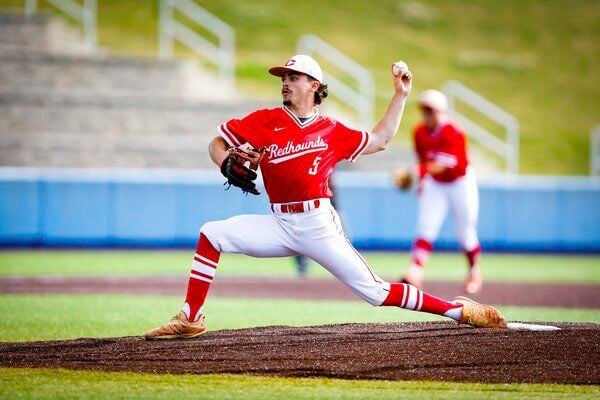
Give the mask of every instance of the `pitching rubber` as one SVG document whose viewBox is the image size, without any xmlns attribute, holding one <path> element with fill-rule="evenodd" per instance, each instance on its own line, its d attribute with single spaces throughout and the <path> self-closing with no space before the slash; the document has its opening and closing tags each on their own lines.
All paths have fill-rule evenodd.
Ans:
<svg viewBox="0 0 600 400">
<path fill-rule="evenodd" d="M 553 331 L 560 330 L 560 328 L 559 327 L 547 325 L 529 324 L 514 322 L 509 322 L 507 325 L 507 329 L 518 330 L 541 331 Z"/>
</svg>

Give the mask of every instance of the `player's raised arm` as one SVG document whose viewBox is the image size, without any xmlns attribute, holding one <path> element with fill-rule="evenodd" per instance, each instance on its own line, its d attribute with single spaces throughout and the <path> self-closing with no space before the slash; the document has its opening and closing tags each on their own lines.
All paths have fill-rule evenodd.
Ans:
<svg viewBox="0 0 600 400">
<path fill-rule="evenodd" d="M 384 150 L 395 135 L 400 125 L 406 100 L 412 88 L 412 73 L 407 69 L 397 68 L 396 63 L 392 67 L 392 72 L 395 90 L 395 92 L 384 115 L 371 132 L 371 138 L 369 144 L 363 154 L 372 154 Z"/>
</svg>

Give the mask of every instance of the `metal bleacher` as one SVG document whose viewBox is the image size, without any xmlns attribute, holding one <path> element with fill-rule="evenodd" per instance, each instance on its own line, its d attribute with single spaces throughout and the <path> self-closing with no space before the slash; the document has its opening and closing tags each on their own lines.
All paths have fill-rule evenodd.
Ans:
<svg viewBox="0 0 600 400">
<path fill-rule="evenodd" d="M 191 169 L 213 168 L 207 153 L 207 144 L 215 133 L 214 126 L 231 117 L 241 116 L 258 107 L 276 105 L 278 101 L 267 104 L 248 100 L 234 89 L 235 35 L 234 29 L 190 0 L 160 0 L 159 60 L 116 57 L 103 54 L 96 44 L 96 0 L 44 0 L 83 25 L 84 37 L 59 20 L 38 12 L 38 0 L 26 0 L 24 13 L 0 13 L 0 99 L 0 165 L 11 166 L 89 168 L 168 168 Z M 361 129 L 370 129 L 376 119 L 374 113 L 375 83 L 370 71 L 314 34 L 299 38 L 297 50 L 338 66 L 357 83 L 354 88 L 335 78 L 333 71 L 323 70 L 333 98 L 346 102 L 356 113 L 350 116 L 329 100 L 323 107 L 325 112 Z M 518 124 L 514 118 L 505 118 L 499 109 L 455 81 L 444 86 L 453 106 L 459 99 L 495 120 L 507 125 L 507 140 L 503 141 L 469 120 L 461 120 L 471 135 L 485 147 L 505 157 L 508 172 L 518 173 Z M 406 144 L 399 147 L 397 140 L 384 152 L 363 159 L 354 165 L 342 164 L 341 168 L 368 171 L 388 170 L 399 165 L 408 166 L 414 162 L 413 150 Z M 174 41 L 180 42 L 217 67 L 218 75 L 205 70 L 193 61 L 172 60 Z M 203 38 L 180 23 L 176 17 L 183 14 L 217 38 L 215 43 Z M 410 128 L 404 123 L 399 134 L 406 134 Z M 456 117 L 462 116 L 453 108 Z"/>
<path fill-rule="evenodd" d="M 91 168 L 135 167 L 180 168 L 213 168 L 207 153 L 207 143 L 215 134 L 215 126 L 226 119 L 244 114 L 258 106 L 255 102 L 244 100 L 237 93 L 194 62 L 115 57 L 89 53 L 89 44 L 65 24 L 45 14 L 1 13 L 0 21 L 0 115 L 0 165 L 9 166 Z"/>
</svg>

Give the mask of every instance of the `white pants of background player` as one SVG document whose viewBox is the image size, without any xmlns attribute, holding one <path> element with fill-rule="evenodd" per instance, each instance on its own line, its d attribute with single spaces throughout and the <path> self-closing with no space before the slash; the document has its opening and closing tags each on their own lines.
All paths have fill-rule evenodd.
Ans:
<svg viewBox="0 0 600 400">
<path fill-rule="evenodd" d="M 479 207 L 479 199 L 476 178 L 473 172 L 468 171 L 466 175 L 450 183 L 441 183 L 434 180 L 431 176 L 427 175 L 423 180 L 419 198 L 418 219 L 416 233 L 418 238 L 423 238 L 432 244 L 436 239 L 449 211 L 453 220 L 458 242 L 465 251 L 470 251 L 479 246 L 479 242 L 476 229 Z"/>
<path fill-rule="evenodd" d="M 328 199 L 319 199 L 319 207 L 313 210 L 314 201 L 303 202 L 312 210 L 299 213 L 282 213 L 280 204 L 273 204 L 273 215 L 241 215 L 225 220 L 205 223 L 200 231 L 207 237 L 217 251 L 224 253 L 240 253 L 255 257 L 282 257 L 303 254 L 320 264 L 364 300 L 375 306 L 381 305 L 389 294 L 390 284 L 373 273 L 364 260 L 348 241 L 342 229 L 339 216 Z"/>
</svg>

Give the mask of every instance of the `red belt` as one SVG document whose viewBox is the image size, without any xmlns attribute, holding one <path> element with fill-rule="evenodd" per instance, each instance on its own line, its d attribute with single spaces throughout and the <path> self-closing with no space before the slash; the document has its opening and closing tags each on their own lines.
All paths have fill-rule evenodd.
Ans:
<svg viewBox="0 0 600 400">
<path fill-rule="evenodd" d="M 320 200 L 316 199 L 308 202 L 313 204 L 311 208 L 308 204 L 305 206 L 304 202 L 291 203 L 281 204 L 279 208 L 280 212 L 285 213 L 300 213 L 308 211 L 319 208 L 320 204 Z M 274 213 L 275 211 L 274 204 L 271 204 L 271 208 Z"/>
</svg>

